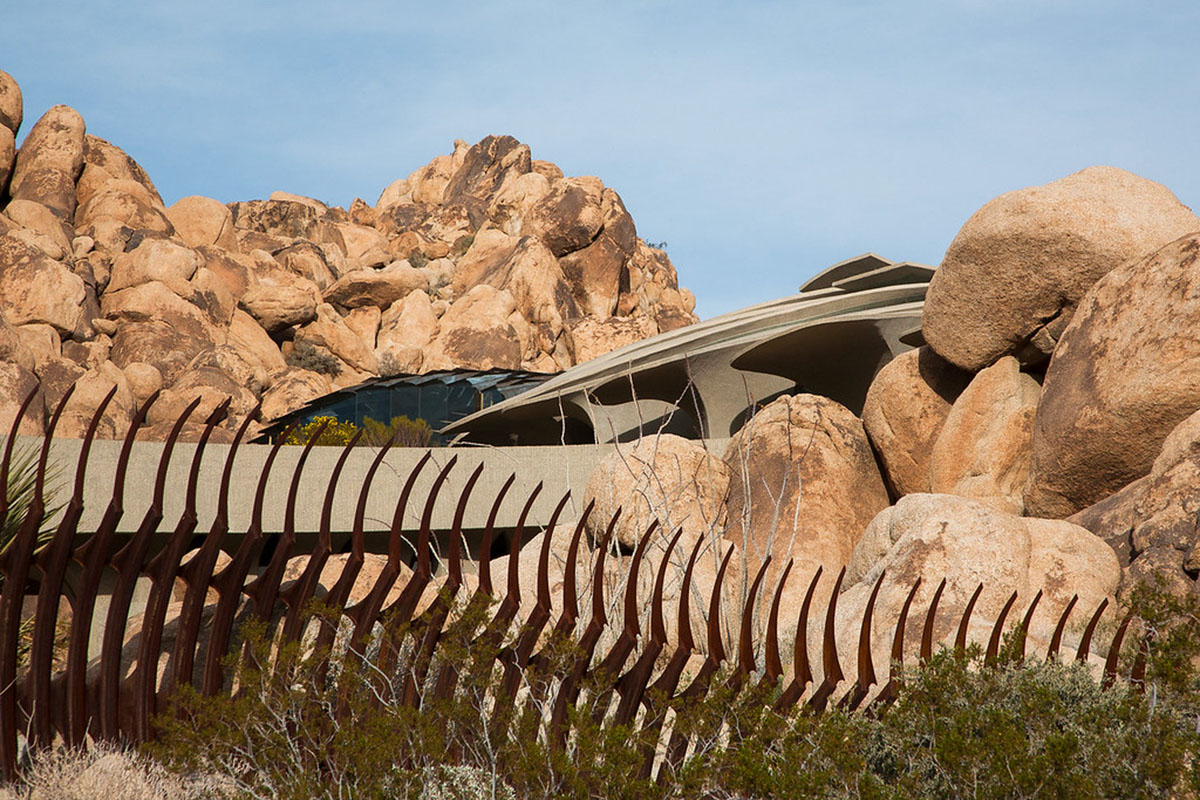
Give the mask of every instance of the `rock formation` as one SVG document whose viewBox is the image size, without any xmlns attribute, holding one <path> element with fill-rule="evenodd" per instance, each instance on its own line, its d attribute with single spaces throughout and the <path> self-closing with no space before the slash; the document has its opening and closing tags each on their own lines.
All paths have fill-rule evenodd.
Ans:
<svg viewBox="0 0 1200 800">
<path fill-rule="evenodd" d="M 86 419 L 106 379 L 122 387 L 100 436 L 117 435 L 133 416 L 128 399 L 159 389 L 179 408 L 196 396 L 234 395 L 233 413 L 221 436 L 260 398 L 268 419 L 323 393 L 367 378 L 458 367 L 557 371 L 635 340 L 695 321 L 694 303 L 665 254 L 645 245 L 616 192 L 594 177 L 569 178 L 550 163 L 534 161 L 527 146 L 508 136 L 490 136 L 473 146 L 457 141 L 453 151 L 387 186 L 374 206 L 357 199 L 348 210 L 282 191 L 264 200 L 229 203 L 192 195 L 166 206 L 146 172 L 119 147 L 87 133 L 81 115 L 64 105 L 49 109 L 15 148 L 24 112 L 20 90 L 12 77 L 0 71 L 0 357 L 8 378 L 0 392 L 0 420 L 13 417 L 22 387 L 40 379 L 48 388 L 29 431 L 37 428 L 70 381 L 87 374 L 97 388 L 72 400 L 72 419 Z M 60 432 L 79 436 L 76 424 L 66 424 Z"/>
</svg>

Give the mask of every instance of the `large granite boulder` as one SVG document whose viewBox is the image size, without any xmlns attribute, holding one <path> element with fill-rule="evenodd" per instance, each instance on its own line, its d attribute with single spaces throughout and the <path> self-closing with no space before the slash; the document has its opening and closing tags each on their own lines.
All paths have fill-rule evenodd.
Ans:
<svg viewBox="0 0 1200 800">
<path fill-rule="evenodd" d="M 987 502 L 1008 513 L 1020 514 L 1024 509 L 1023 494 L 1028 476 L 1033 422 L 1041 389 L 1034 378 L 1020 371 L 1020 365 L 1014 357 L 1006 356 L 976 375 L 954 403 L 934 444 L 930 458 L 930 483 L 932 492 L 957 495 Z"/>
<path fill-rule="evenodd" d="M 1200 229 L 1200 220 L 1164 186 L 1113 167 L 1090 167 L 1059 180 L 1001 195 L 983 206 L 961 227 L 931 282 L 924 307 L 923 328 L 925 339 L 942 357 L 975 372 L 1009 353 L 1028 363 L 1044 360 L 1052 351 L 1088 288 L 1110 270 L 1139 260 L 1181 236 Z"/>
<path fill-rule="evenodd" d="M 1200 412 L 1195 412 L 1176 426 L 1166 439 L 1148 474 L 1109 496 L 1072 516 L 1067 520 L 1085 527 L 1108 542 L 1118 554 L 1125 571 L 1122 591 L 1127 592 L 1141 582 L 1162 582 L 1167 589 L 1182 595 L 1200 593 L 1196 580 L 1200 572 L 1200 529 L 1196 522 L 1200 507 Z"/>
<path fill-rule="evenodd" d="M 407 261 L 400 261 L 381 269 L 362 269 L 349 272 L 340 278 L 324 292 L 324 301 L 348 308 L 354 308 L 370 304 L 384 310 L 411 292 L 429 288 L 426 274 L 414 268 Z"/>
<path fill-rule="evenodd" d="M 332 388 L 329 378 L 325 375 L 303 369 L 293 368 L 276 377 L 270 389 L 263 394 L 261 414 L 264 420 L 276 419 L 301 407 L 312 400 L 328 394 Z"/>
<path fill-rule="evenodd" d="M 942 359 L 927 346 L 900 354 L 884 366 L 874 378 L 867 392 L 862 413 L 863 426 L 882 463 L 884 476 L 894 497 L 930 491 L 930 459 L 934 444 L 955 401 L 970 381 L 970 375 Z"/>
<path fill-rule="evenodd" d="M 0 70 L 0 126 L 15 134 L 20 129 L 23 118 L 23 100 L 21 91 L 16 80 L 7 72 Z"/>
<path fill-rule="evenodd" d="M 6 361 L 0 361 L 0 430 L 7 437 L 17 413 L 30 392 L 39 386 L 38 376 L 18 364 Z M 36 436 L 43 434 L 43 399 L 35 397 L 25 415 L 18 429 L 19 435 Z"/>
<path fill-rule="evenodd" d="M 51 325 L 61 334 L 70 336 L 80 324 L 86 292 L 84 281 L 61 263 L 50 258 L 42 251 L 30 246 L 11 233 L 0 237 L 0 309 L 10 324 L 17 325 L 40 323 Z"/>
<path fill-rule="evenodd" d="M 1031 470 L 1025 505 L 1031 515 L 1062 518 L 1096 502 L 1149 471 L 1166 435 L 1200 405 L 1200 340 L 1190 333 L 1200 324 L 1200 236 L 1198 232 L 1176 240 L 1146 258 L 1114 269 L 1087 292 L 1064 334 L 1048 369 L 1035 421 Z"/>
<path fill-rule="evenodd" d="M 1014 590 L 1018 594 L 1017 606 L 1008 616 L 1006 630 L 1016 624 L 1039 589 L 1043 594 L 1031 623 L 1030 638 L 1047 642 L 1061 614 L 1074 595 L 1079 595 L 1073 619 L 1086 619 L 1103 600 L 1113 598 L 1122 575 L 1116 555 L 1104 541 L 1083 528 L 1065 521 L 1024 518 L 1002 512 L 987 504 L 950 495 L 912 494 L 878 515 L 870 524 L 851 557 L 837 608 L 837 641 L 844 674 L 855 676 L 858 639 L 866 604 L 880 573 L 884 573 L 873 615 L 872 641 L 876 668 L 886 670 L 900 609 L 917 579 L 922 580 L 907 618 L 905 663 L 914 664 L 922 626 L 936 588 L 944 577 L 946 584 L 935 619 L 934 642 L 952 642 L 968 601 L 981 582 L 984 586 L 973 611 L 969 640 L 983 644 L 1000 612 Z M 808 632 L 810 652 L 820 652 L 823 616 L 810 617 Z M 1065 643 L 1070 648 L 1079 635 L 1078 625 L 1069 627 Z"/>
<path fill-rule="evenodd" d="M 453 302 L 439 320 L 439 333 L 427 352 L 427 362 L 440 363 L 444 359 L 461 367 L 472 369 L 519 369 L 522 361 L 522 352 L 516 331 L 508 319 L 516 308 L 511 293 L 481 283 Z"/>
<path fill-rule="evenodd" d="M 620 508 L 621 516 L 612 536 L 626 549 L 633 550 L 652 522 L 660 523 L 655 541 L 666 543 L 678 528 L 684 529 L 683 552 L 689 552 L 697 538 L 723 529 L 725 518 L 724 500 L 729 490 L 731 475 L 729 466 L 700 443 L 669 434 L 658 434 L 640 439 L 630 447 L 621 447 L 601 460 L 590 476 L 585 491 L 583 504 L 596 503 L 587 528 L 592 542 L 600 541 L 612 517 Z"/>
<path fill-rule="evenodd" d="M 167 215 L 179 236 L 191 247 L 199 247 L 213 245 L 229 251 L 237 251 L 237 241 L 234 231 L 233 217 L 228 207 L 214 199 L 201 196 L 189 196 L 181 199 L 166 210 Z"/>
<path fill-rule="evenodd" d="M 593 242 L 604 223 L 605 216 L 602 207 L 604 186 L 598 178 L 589 177 L 565 178 L 554 183 L 549 191 L 531 210 L 528 218 L 522 228 L 522 233 L 536 236 L 558 257 L 582 249 Z"/>
<path fill-rule="evenodd" d="M 794 619 L 812 574 L 821 566 L 824 570 L 825 595 L 839 569 L 847 564 L 869 521 L 889 505 L 889 498 L 861 422 L 848 409 L 829 399 L 812 394 L 780 397 L 756 413 L 731 440 L 723 457 L 731 475 L 725 539 L 740 548 L 735 583 L 748 584 L 766 556 L 772 557 L 765 584 L 772 587 L 789 559 L 796 561 L 783 600 L 787 615 Z"/>
<path fill-rule="evenodd" d="M 379 324 L 375 351 L 381 375 L 415 374 L 424 371 L 426 349 L 437 336 L 439 329 L 439 323 L 428 294 L 420 290 L 416 290 L 391 305 L 383 314 Z"/>
<path fill-rule="evenodd" d="M 15 199 L 27 199 L 47 205 L 65 219 L 71 219 L 75 211 L 74 183 L 83 169 L 85 124 L 78 112 L 66 105 L 57 105 L 48 110 L 34 125 L 21 145 L 11 177 L 10 194 Z M 65 176 L 71 185 L 71 192 L 65 196 L 56 190 L 51 196 L 42 189 L 47 185 L 39 176 L 51 172 Z M 61 186 L 61 181 L 54 181 L 55 186 Z"/>
</svg>

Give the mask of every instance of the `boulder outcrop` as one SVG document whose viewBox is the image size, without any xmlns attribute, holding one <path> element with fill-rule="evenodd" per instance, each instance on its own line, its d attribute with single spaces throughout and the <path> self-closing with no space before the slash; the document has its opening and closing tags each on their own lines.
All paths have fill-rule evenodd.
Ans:
<svg viewBox="0 0 1200 800">
<path fill-rule="evenodd" d="M 455 141 L 454 151 L 388 185 L 374 207 L 357 198 L 348 211 L 296 193 L 273 192 L 268 199 L 226 203 L 191 195 L 166 206 L 147 172 L 121 148 L 87 132 L 82 116 L 66 105 L 48 109 L 16 146 L 24 111 L 20 88 L 9 74 L 0 72 L 0 311 L 10 326 L 44 326 L 56 341 L 29 334 L 37 352 L 9 346 L 0 358 L 56 388 L 93 369 L 111 377 L 132 369 L 141 397 L 148 387 L 217 393 L 227 381 L 235 401 L 226 429 L 235 428 L 239 411 L 262 398 L 266 414 L 312 398 L 320 380 L 290 377 L 277 387 L 274 379 L 297 367 L 342 387 L 381 374 L 418 373 L 458 367 L 554 371 L 696 319 L 690 294 L 680 290 L 669 258 L 642 242 L 618 195 L 595 177 L 568 178 L 552 164 L 532 161 L 529 147 L 508 136 L 489 136 L 474 145 Z M 188 372 L 200 354 L 226 345 L 237 349 L 259 377 L 247 384 L 232 376 L 218 380 L 216 363 Z M 105 423 L 99 435 L 108 436 L 118 427 Z M 155 422 L 145 436 L 165 427 Z"/>
<path fill-rule="evenodd" d="M 1011 353 L 1027 364 L 1043 361 L 1050 355 L 1087 290 L 1110 270 L 1139 261 L 1180 236 L 1200 229 L 1200 220 L 1164 186 L 1114 167 L 1090 167 L 1051 183 L 1010 192 L 988 202 L 966 222 L 952 243 L 931 282 L 924 309 L 923 330 L 927 342 L 940 356 L 965 369 L 976 371 Z"/>
<path fill-rule="evenodd" d="M 1062 337 L 1048 369 L 1034 425 L 1031 472 L 1025 500 L 1029 514 L 1062 518 L 1098 501 L 1149 471 L 1164 440 L 1174 427 L 1200 406 L 1200 340 L 1191 334 L 1200 323 L 1200 231 L 1178 239 L 1141 260 L 1114 269 L 1088 291 Z"/>
</svg>

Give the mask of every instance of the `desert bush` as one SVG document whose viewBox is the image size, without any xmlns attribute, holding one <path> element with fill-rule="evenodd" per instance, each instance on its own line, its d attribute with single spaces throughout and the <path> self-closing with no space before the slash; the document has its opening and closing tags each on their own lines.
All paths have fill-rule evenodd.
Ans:
<svg viewBox="0 0 1200 800">
<path fill-rule="evenodd" d="M 317 347 L 307 340 L 299 340 L 294 342 L 292 347 L 285 357 L 285 362 L 290 366 L 334 377 L 341 373 L 342 367 L 340 360 L 335 356 L 327 351 Z"/>
<path fill-rule="evenodd" d="M 293 429 L 283 441 L 288 445 L 305 445 L 324 424 L 325 428 L 316 439 L 314 444 L 318 446 L 346 446 L 357 431 L 357 427 L 352 423 L 339 421 L 335 417 L 322 415 L 314 418 L 308 422 Z"/>
<path fill-rule="evenodd" d="M 1146 683 L 1103 687 L 1085 664 L 1019 660 L 1015 636 L 1010 636 L 997 664 L 985 667 L 978 646 L 962 654 L 945 649 L 923 667 L 905 670 L 899 700 L 881 713 L 777 713 L 771 709 L 780 691 L 718 671 L 706 696 L 685 702 L 658 697 L 634 729 L 605 719 L 609 699 L 596 681 L 585 687 L 569 717 L 564 747 L 555 746 L 538 681 L 564 675 L 578 654 L 571 640 L 557 642 L 540 672 L 529 673 L 509 712 L 496 657 L 504 643 L 481 634 L 491 610 L 458 606 L 426 671 L 412 646 L 400 644 L 391 670 L 379 670 L 378 652 L 390 642 L 408 643 L 424 622 L 379 635 L 365 653 L 347 652 L 344 641 L 331 652 L 305 652 L 298 644 L 280 648 L 272 664 L 270 633 L 260 625 L 244 633 L 253 657 L 237 663 L 236 696 L 203 698 L 187 688 L 175 696 L 171 711 L 159 719 L 154 754 L 184 774 L 215 774 L 229 781 L 245 797 L 313 798 L 362 797 L 666 798 L 833 797 L 921 798 L 934 797 L 1170 797 L 1200 790 L 1200 705 L 1193 662 L 1200 651 L 1195 619 L 1186 601 L 1149 594 L 1144 613 L 1167 631 L 1149 647 Z M 666 731 L 686 734 L 691 745 L 676 766 L 666 766 L 661 783 L 635 779 L 644 758 L 662 744 L 651 722 L 669 720 Z M 458 687 L 450 698 L 436 697 L 431 688 L 443 674 L 455 674 Z M 423 689 L 405 698 L 408 682 Z"/>
<path fill-rule="evenodd" d="M 369 417 L 364 419 L 358 445 L 366 447 L 381 447 L 394 436 L 396 447 L 428 447 L 433 440 L 433 431 L 427 422 L 421 419 L 412 420 L 402 415 L 393 418 L 389 423 L 380 422 Z M 339 420 L 331 416 L 321 415 L 292 430 L 284 441 L 289 445 L 305 445 L 322 425 L 327 425 L 315 442 L 315 446 L 346 446 L 361 429 L 352 422 Z"/>
</svg>

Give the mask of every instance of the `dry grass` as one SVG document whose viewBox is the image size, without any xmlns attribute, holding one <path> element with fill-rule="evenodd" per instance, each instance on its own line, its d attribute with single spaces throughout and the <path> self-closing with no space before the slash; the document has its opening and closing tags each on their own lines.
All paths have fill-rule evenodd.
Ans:
<svg viewBox="0 0 1200 800">
<path fill-rule="evenodd" d="M 137 753 L 102 743 L 87 751 L 69 750 L 47 750 L 37 753 L 16 784 L 0 787 L 0 800 L 189 800 L 205 798 L 228 798 L 233 794 L 224 789 L 219 781 L 210 777 L 184 777 L 169 772 L 158 763 Z"/>
</svg>

